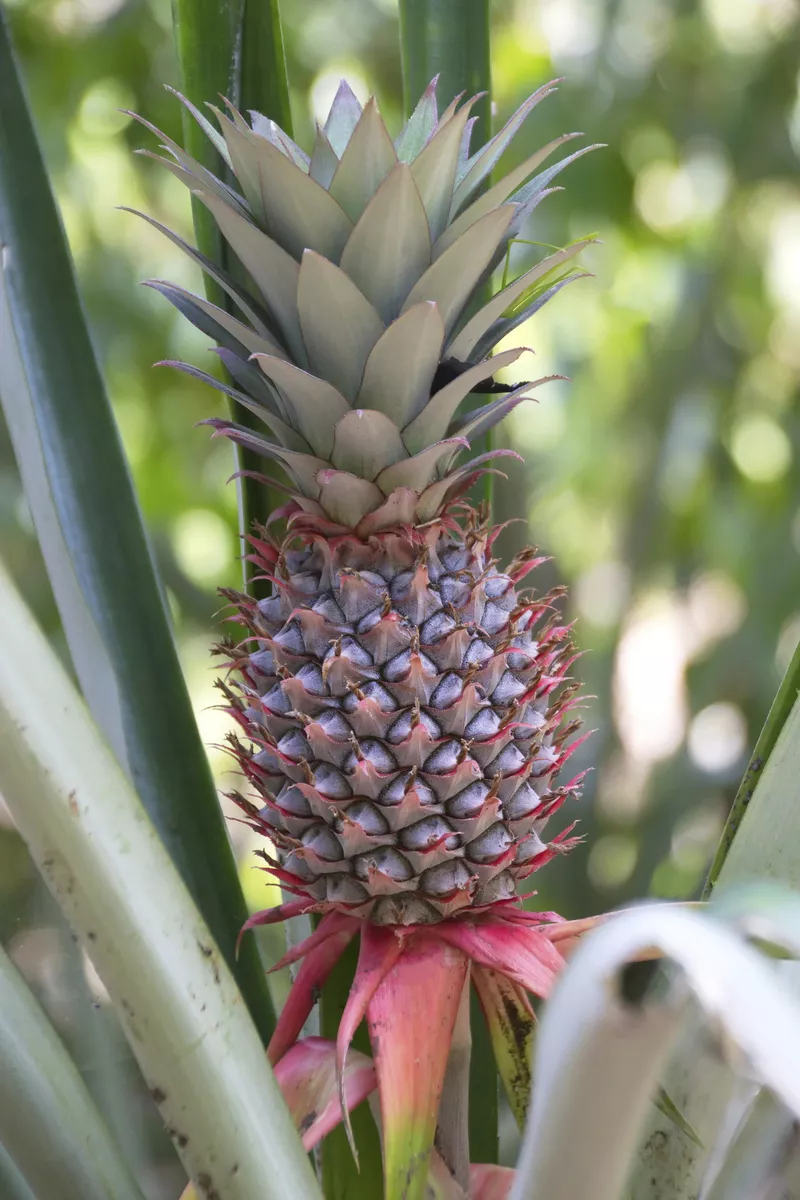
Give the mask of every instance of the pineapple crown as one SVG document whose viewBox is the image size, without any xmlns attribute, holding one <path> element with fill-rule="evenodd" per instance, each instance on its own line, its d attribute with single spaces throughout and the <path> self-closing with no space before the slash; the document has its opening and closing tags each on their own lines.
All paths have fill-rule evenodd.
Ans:
<svg viewBox="0 0 800 1200">
<path fill-rule="evenodd" d="M 438 111 L 434 79 L 394 143 L 372 98 L 363 107 L 343 80 L 309 157 L 272 121 L 254 111 L 249 122 L 226 100 L 227 114 L 213 107 L 219 131 L 188 100 L 176 93 L 215 145 L 239 190 L 216 176 L 145 120 L 169 157 L 155 156 L 204 203 L 249 278 L 246 285 L 148 217 L 212 276 L 234 304 L 237 316 L 168 282 L 148 281 L 216 343 L 231 384 L 183 363 L 169 363 L 225 392 L 264 423 L 266 434 L 224 418 L 207 422 L 219 434 L 281 465 L 293 484 L 290 510 L 331 533 L 337 526 L 365 537 L 386 528 L 432 520 L 485 472 L 488 459 L 514 452 L 498 449 L 455 466 L 458 456 L 520 403 L 533 384 L 524 383 L 466 413 L 460 407 L 470 393 L 502 390 L 491 377 L 524 353 L 518 348 L 487 357 L 497 343 L 582 272 L 561 268 L 592 239 L 583 239 L 543 259 L 476 310 L 471 302 L 507 254 L 509 247 L 560 171 L 594 146 L 585 147 L 536 172 L 552 152 L 579 134 L 563 134 L 536 152 L 488 188 L 490 174 L 530 111 L 555 88 L 550 82 L 531 95 L 494 137 L 470 155 L 473 98 Z"/>
</svg>

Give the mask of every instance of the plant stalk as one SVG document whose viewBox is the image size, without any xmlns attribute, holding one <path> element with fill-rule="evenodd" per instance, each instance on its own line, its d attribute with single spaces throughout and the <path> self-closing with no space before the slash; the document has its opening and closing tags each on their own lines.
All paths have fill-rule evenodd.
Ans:
<svg viewBox="0 0 800 1200">
<path fill-rule="evenodd" d="M 278 0 L 172 0 L 173 20 L 182 91 L 203 113 L 208 102 L 216 104 L 223 95 L 244 112 L 254 109 L 275 120 L 288 135 L 293 132 Z M 191 198 L 196 245 L 210 260 L 222 264 L 233 276 L 243 278 L 243 272 L 206 207 L 195 197 Z M 243 477 L 237 480 L 239 503 L 239 533 L 242 540 L 251 532 L 253 521 L 264 525 L 272 510 L 281 503 L 278 494 L 252 478 Z M 184 144 L 192 156 L 217 175 L 232 182 L 219 153 L 185 108 L 182 113 Z M 236 306 L 214 281 L 205 276 L 205 291 L 210 300 L 236 316 Z M 264 460 L 240 447 L 233 447 L 238 470 L 265 471 Z M 231 400 L 231 412 L 237 422 L 251 428 L 262 428 L 252 412 Z M 252 565 L 243 560 L 244 584 L 257 595 L 264 589 L 250 578 L 254 572 Z"/>
<path fill-rule="evenodd" d="M 470 1196 L 470 1147 L 469 1124 L 470 1068 L 472 1041 L 470 1025 L 470 998 L 471 984 L 469 970 L 464 984 L 453 1034 L 439 1109 L 435 1145 L 448 1170 L 466 1196 Z"/>
<path fill-rule="evenodd" d="M 437 92 L 441 108 L 463 91 L 468 95 L 486 93 L 472 110 L 478 119 L 473 131 L 472 144 L 475 150 L 491 137 L 491 111 L 490 0 L 400 0 L 399 9 L 404 112 L 408 120 L 418 99 L 434 76 L 439 76 Z M 498 1158 L 497 1127 L 499 1085 L 490 1039 L 477 1000 L 472 998 L 471 1110 L 470 1118 L 471 1156 L 474 1161 L 496 1163 Z M 489 474 L 482 480 L 480 497 L 491 511 L 494 475 Z M 478 455 L 491 449 L 493 434 L 489 434 L 471 449 Z"/>
</svg>

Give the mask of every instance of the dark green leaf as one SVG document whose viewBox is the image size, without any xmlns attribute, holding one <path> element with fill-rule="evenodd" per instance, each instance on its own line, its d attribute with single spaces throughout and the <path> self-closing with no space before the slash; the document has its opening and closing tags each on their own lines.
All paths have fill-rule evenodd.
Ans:
<svg viewBox="0 0 800 1200">
<path fill-rule="evenodd" d="M 173 0 L 172 6 L 182 94 L 204 115 L 208 103 L 217 104 L 222 95 L 243 111 L 254 110 L 276 121 L 287 134 L 293 132 L 279 11 L 277 0 Z M 238 268 L 209 211 L 193 196 L 192 207 L 197 245 L 205 256 L 235 274 Z M 188 109 L 183 113 L 184 142 L 187 151 L 204 166 L 224 178 L 226 165 L 221 157 L 216 139 L 210 141 L 205 130 Z M 257 481 L 244 476 L 240 489 L 240 535 L 249 533 L 253 519 L 264 522 L 277 502 L 272 492 Z M 259 471 L 264 464 L 247 451 L 238 449 L 238 468 Z M 209 279 L 206 285 L 208 299 L 234 313 L 229 301 Z M 231 416 L 246 425 L 252 419 L 247 410 L 234 404 Z"/>
<path fill-rule="evenodd" d="M 96 718 L 127 771 L 222 950 L 235 971 L 264 1037 L 269 1033 L 274 1018 L 255 949 L 247 948 L 236 967 L 233 947 L 246 912 L 207 759 L 201 743 L 121 445 L 81 307 L 69 254 L 13 59 L 5 24 L 0 23 L 0 244 L 3 248 L 0 294 L 0 391 L 23 477 L 78 677 Z"/>
</svg>

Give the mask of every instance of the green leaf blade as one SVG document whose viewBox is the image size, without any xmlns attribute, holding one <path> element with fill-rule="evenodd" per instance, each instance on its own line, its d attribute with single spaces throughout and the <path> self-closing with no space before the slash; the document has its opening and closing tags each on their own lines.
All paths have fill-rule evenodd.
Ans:
<svg viewBox="0 0 800 1200">
<path fill-rule="evenodd" d="M 233 964 L 235 942 L 246 911 L 207 759 L 201 743 L 128 469 L 82 310 L 69 254 L 13 58 L 6 26 L 0 25 L 0 392 L 76 670 L 100 726 L 129 775 L 229 962 Z M 271 1006 L 255 948 L 247 949 L 235 969 L 265 1039 L 274 1024 Z"/>
<path fill-rule="evenodd" d="M 129 1173 L 70 1056 L 36 1000 L 4 950 L 0 946 L 0 1143 L 36 1196 L 59 1196 L 66 1200 L 143 1200 L 142 1195 Z"/>
</svg>

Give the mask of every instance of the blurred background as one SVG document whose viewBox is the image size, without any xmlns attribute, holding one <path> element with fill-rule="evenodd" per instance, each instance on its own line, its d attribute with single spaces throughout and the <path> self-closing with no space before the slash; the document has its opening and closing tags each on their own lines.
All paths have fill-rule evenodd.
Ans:
<svg viewBox="0 0 800 1200">
<path fill-rule="evenodd" d="M 796 399 L 800 369 L 800 4 L 795 0 L 495 0 L 493 42 L 495 127 L 544 80 L 563 75 L 561 89 L 530 117 L 511 154 L 516 162 L 561 132 L 579 130 L 609 146 L 582 159 L 561 176 L 567 190 L 539 208 L 525 237 L 553 246 L 596 232 L 603 241 L 583 257 L 595 277 L 570 286 L 514 337 L 536 351 L 535 373 L 570 375 L 515 412 L 498 435 L 526 459 L 497 490 L 496 518 L 526 517 L 504 535 L 506 553 L 531 540 L 553 557 L 536 583 L 568 583 L 587 694 L 584 720 L 593 733 L 577 765 L 591 768 L 583 799 L 572 812 L 587 843 L 538 877 L 541 905 L 574 917 L 645 896 L 688 897 L 698 892 L 750 749 L 800 634 L 800 421 Z M 196 268 L 154 230 L 116 206 L 139 207 L 189 237 L 189 201 L 181 183 L 132 151 L 155 140 L 120 109 L 133 109 L 179 138 L 180 108 L 162 85 L 178 83 L 168 0 L 6 0 L 36 120 L 60 203 L 98 351 L 169 598 L 197 716 L 222 787 L 230 784 L 227 761 L 213 748 L 226 729 L 215 703 L 207 646 L 218 637 L 216 587 L 241 580 L 230 448 L 192 426 L 219 409 L 219 394 L 152 362 L 166 357 L 209 363 L 206 341 L 140 280 L 163 277 L 200 291 Z M 75 950 L 6 816 L 0 811 L 0 936 L 64 1033 L 153 1197 L 176 1198 L 182 1179 L 143 1092 L 132 1109 L 128 1093 L 136 1079 L 90 964 Z M 390 123 L 401 120 L 396 0 L 294 0 L 282 6 L 296 137 L 304 143 L 343 74 L 362 98 L 374 90 Z M 5 431 L 0 426 L 0 553 L 57 645 L 62 645 L 56 612 Z M 244 889 L 253 908 L 269 902 L 246 843 L 239 841 Z M 520 269 L 544 254 L 541 245 L 518 245 L 514 265 Z"/>
</svg>

